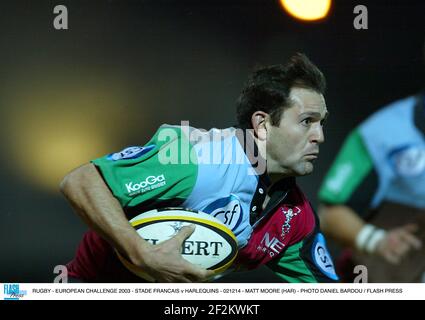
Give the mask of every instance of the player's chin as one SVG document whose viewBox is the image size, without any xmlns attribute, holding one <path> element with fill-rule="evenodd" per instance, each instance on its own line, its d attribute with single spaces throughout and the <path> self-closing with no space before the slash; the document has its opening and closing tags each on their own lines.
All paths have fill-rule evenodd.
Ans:
<svg viewBox="0 0 425 320">
<path fill-rule="evenodd" d="M 296 175 L 299 176 L 303 176 L 308 175 L 312 173 L 314 169 L 314 166 L 312 162 L 308 161 L 303 161 L 298 167 L 296 171 Z"/>
</svg>

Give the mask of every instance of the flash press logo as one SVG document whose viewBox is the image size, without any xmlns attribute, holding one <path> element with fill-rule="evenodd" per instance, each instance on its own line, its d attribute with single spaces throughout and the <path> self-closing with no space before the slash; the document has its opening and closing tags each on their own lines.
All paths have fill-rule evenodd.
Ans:
<svg viewBox="0 0 425 320">
<path fill-rule="evenodd" d="M 26 290 L 20 290 L 20 285 L 18 284 L 4 284 L 4 296 L 5 294 L 4 300 L 18 300 L 28 294 Z"/>
</svg>

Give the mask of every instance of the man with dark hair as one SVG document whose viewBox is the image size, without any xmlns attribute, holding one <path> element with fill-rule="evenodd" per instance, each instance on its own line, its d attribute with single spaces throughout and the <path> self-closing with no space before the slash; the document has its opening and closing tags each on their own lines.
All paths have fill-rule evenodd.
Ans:
<svg viewBox="0 0 425 320">
<path fill-rule="evenodd" d="M 182 243 L 194 232 L 190 227 L 184 227 L 172 238 L 162 243 L 153 245 L 141 238 L 128 222 L 132 217 L 153 208 L 183 207 L 202 211 L 219 219 L 231 229 L 238 240 L 239 252 L 232 270 L 252 269 L 266 264 L 285 282 L 332 282 L 337 278 L 314 212 L 305 196 L 297 186 L 294 177 L 309 174 L 313 169 L 313 161 L 318 157 L 319 146 L 324 140 L 323 123 L 328 114 L 323 94 L 325 83 L 324 76 L 305 55 L 296 54 L 287 65 L 262 68 L 252 74 L 238 101 L 238 119 L 240 128 L 214 129 L 207 132 L 187 126 L 161 126 L 149 142 L 142 147 L 131 147 L 95 160 L 75 170 L 66 176 L 61 185 L 61 190 L 77 212 L 93 231 L 87 233 L 79 247 L 75 258 L 68 266 L 70 276 L 85 281 L 140 281 L 122 266 L 114 253 L 116 249 L 152 278 L 162 282 L 188 282 L 205 281 L 212 277 L 212 273 L 189 263 L 180 255 Z M 145 181 L 152 176 L 160 176 L 162 183 L 156 188 L 133 188 L 135 182 Z M 224 213 L 232 211 L 233 218 L 229 219 Z"/>
<path fill-rule="evenodd" d="M 301 54 L 295 54 L 286 66 L 280 65 L 275 65 L 258 69 L 249 78 L 238 100 L 237 112 L 238 124 L 243 128 L 252 128 L 251 116 L 255 111 L 260 110 L 270 114 L 272 125 L 278 125 L 284 108 L 290 106 L 289 99 L 290 89 L 294 87 L 311 89 L 320 94 L 324 94 L 326 87 L 326 82 L 324 77 L 320 70 L 305 57 Z"/>
</svg>

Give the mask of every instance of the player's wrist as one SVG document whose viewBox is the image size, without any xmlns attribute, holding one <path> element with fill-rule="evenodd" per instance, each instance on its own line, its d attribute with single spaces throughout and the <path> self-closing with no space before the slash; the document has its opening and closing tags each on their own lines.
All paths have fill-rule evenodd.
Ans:
<svg viewBox="0 0 425 320">
<path fill-rule="evenodd" d="M 365 224 L 363 228 L 359 232 L 356 237 L 355 241 L 355 245 L 357 250 L 371 254 L 375 253 L 377 249 L 378 245 L 386 236 L 387 232 L 383 229 L 378 228 L 371 224 Z"/>
<path fill-rule="evenodd" d="M 148 242 L 142 238 L 136 233 L 130 232 L 132 233 L 122 234 L 120 241 L 115 243 L 115 247 L 118 252 L 130 262 L 135 265 L 140 267 L 145 265 L 146 258 L 152 250 L 153 245 Z"/>
<path fill-rule="evenodd" d="M 138 241 L 134 245 L 129 253 L 129 258 L 131 262 L 139 267 L 146 267 L 147 265 L 146 261 L 153 258 L 152 257 L 153 245 L 148 242 L 140 237 L 139 237 Z"/>
</svg>

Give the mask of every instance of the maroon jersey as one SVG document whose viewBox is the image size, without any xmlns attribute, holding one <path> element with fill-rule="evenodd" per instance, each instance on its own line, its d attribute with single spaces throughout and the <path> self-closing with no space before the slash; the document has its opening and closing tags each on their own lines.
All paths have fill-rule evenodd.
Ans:
<svg viewBox="0 0 425 320">
<path fill-rule="evenodd" d="M 256 225 L 247 245 L 243 248 L 239 250 L 237 261 L 236 263 L 250 269 L 255 268 L 267 263 L 285 251 L 290 246 L 303 240 L 314 231 L 316 224 L 316 220 L 314 212 L 305 196 L 296 185 L 290 189 L 282 201 L 261 219 Z"/>
</svg>

